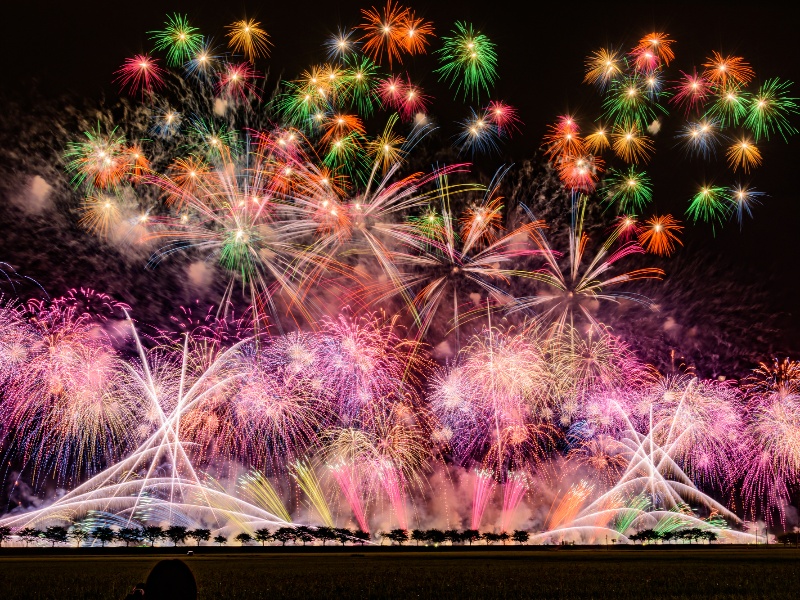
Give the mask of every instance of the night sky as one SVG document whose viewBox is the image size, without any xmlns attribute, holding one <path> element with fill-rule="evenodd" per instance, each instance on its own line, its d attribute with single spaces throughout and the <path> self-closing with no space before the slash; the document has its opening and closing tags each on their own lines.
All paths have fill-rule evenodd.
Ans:
<svg viewBox="0 0 800 600">
<path fill-rule="evenodd" d="M 627 49 L 649 31 L 667 31 L 676 41 L 676 68 L 690 70 L 714 50 L 742 55 L 752 64 L 759 82 L 774 76 L 800 82 L 796 45 L 796 20 L 764 4 L 705 6 L 642 3 L 632 7 L 597 3 L 584 7 L 558 3 L 555 7 L 532 10 L 533 3 L 511 2 L 415 2 L 411 5 L 422 16 L 433 21 L 437 35 L 447 32 L 455 20 L 471 21 L 498 44 L 500 81 L 494 95 L 520 108 L 525 130 L 483 167 L 520 162 L 535 156 L 547 123 L 569 110 L 587 127 L 599 113 L 599 94 L 582 83 L 584 57 L 604 45 Z M 166 13 L 188 13 L 192 23 L 221 40 L 225 25 L 246 15 L 260 20 L 275 42 L 271 58 L 256 65 L 263 70 L 270 65 L 269 83 L 296 76 L 302 68 L 323 60 L 322 42 L 339 26 L 350 27 L 360 22 L 360 8 L 370 7 L 370 2 L 290 3 L 161 2 L 142 0 L 135 2 L 15 2 L 3 10 L 5 25 L 0 40 L 3 62 L 0 101 L 21 110 L 42 102 L 58 103 L 65 96 L 93 101 L 117 97 L 112 75 L 126 57 L 151 48 L 146 31 L 161 28 Z M 761 145 L 764 165 L 748 177 L 753 186 L 770 195 L 741 232 L 734 221 L 713 236 L 710 225 L 687 226 L 682 265 L 695 259 L 714 264 L 717 281 L 697 285 L 696 295 L 727 293 L 730 304 L 746 301 L 756 288 L 766 299 L 752 315 L 753 322 L 777 316 L 781 329 L 774 347 L 781 352 L 800 351 L 800 284 L 796 271 L 800 256 L 796 232 L 800 216 L 800 201 L 796 194 L 800 135 L 785 143 L 779 137 Z M 58 226 L 48 229 L 38 221 L 21 225 L 0 238 L 0 261 L 5 260 L 55 294 L 73 286 L 87 285 L 123 296 L 126 286 L 156 286 L 165 273 L 144 274 L 134 266 L 119 266 L 110 255 L 105 267 L 76 264 L 57 241 Z M 671 212 L 680 218 L 695 190 L 703 183 L 729 185 L 735 180 L 724 164 L 724 152 L 713 163 L 685 160 L 678 148 L 670 149 L 668 141 L 657 139 L 657 154 L 648 169 L 654 179 L 655 205 L 659 212 Z M 429 57 L 411 61 L 407 68 L 419 85 L 447 106 L 441 120 L 462 118 L 467 111 L 424 65 L 434 65 Z M 1 190 L 0 221 L 7 228 L 21 216 L 9 206 L 9 196 L 16 193 L 8 178 Z M 14 148 L 19 136 L 19 123 L 7 114 L 0 121 L 0 139 L 4 148 Z M 18 177 L 30 171 L 23 150 L 14 154 L 18 162 L 0 166 L 4 173 Z M 99 244 L 88 241 L 86 251 L 106 252 Z M 41 124 L 42 144 L 47 144 L 48 123 Z M 136 306 L 137 294 L 133 291 L 122 299 Z M 800 86 L 794 85 L 793 93 L 800 97 Z M 114 279 L 129 282 L 113 286 Z M 670 120 L 680 120 L 673 110 Z M 800 115 L 792 123 L 800 127 Z M 180 299 L 190 300 L 190 291 Z"/>
</svg>

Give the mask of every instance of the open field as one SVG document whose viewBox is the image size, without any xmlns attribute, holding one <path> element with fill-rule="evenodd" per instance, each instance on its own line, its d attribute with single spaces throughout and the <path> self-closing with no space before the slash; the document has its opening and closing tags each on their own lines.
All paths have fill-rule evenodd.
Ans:
<svg viewBox="0 0 800 600">
<path fill-rule="evenodd" d="M 659 599 L 797 598 L 800 591 L 800 551 L 793 549 L 725 549 L 708 547 L 692 549 L 572 549 L 488 551 L 479 549 L 422 551 L 397 551 L 348 549 L 340 552 L 208 552 L 189 557 L 181 553 L 197 577 L 201 599 L 312 598 L 429 598 L 532 597 L 564 600 L 572 598 Z M 71 555 L 0 553 L 0 585 L 3 600 L 123 598 L 134 582 L 143 581 L 156 561 L 177 555 L 161 553 Z"/>
</svg>

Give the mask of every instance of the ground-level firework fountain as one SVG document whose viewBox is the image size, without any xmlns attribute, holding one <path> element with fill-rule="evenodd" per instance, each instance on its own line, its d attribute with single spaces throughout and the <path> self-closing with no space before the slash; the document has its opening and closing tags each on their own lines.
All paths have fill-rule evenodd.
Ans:
<svg viewBox="0 0 800 600">
<path fill-rule="evenodd" d="M 574 332 L 530 326 L 481 332 L 450 367 L 441 369 L 430 392 L 416 390 L 408 381 L 433 366 L 416 351 L 404 353 L 394 324 L 377 315 L 361 320 L 344 315 L 318 334 L 292 334 L 260 341 L 249 336 L 223 345 L 218 320 L 146 350 L 130 320 L 126 323 L 137 355 L 114 360 L 114 402 L 135 406 L 124 428 L 136 441 L 127 452 L 72 489 L 37 509 L 11 511 L 0 523 L 15 530 L 64 522 L 100 522 L 120 527 L 168 524 L 209 528 L 215 536 L 302 525 L 333 527 L 351 524 L 365 533 L 432 526 L 494 531 L 533 528 L 532 543 L 626 541 L 637 531 L 703 530 L 723 541 L 752 542 L 739 516 L 697 486 L 694 478 L 711 483 L 741 478 L 734 466 L 750 449 L 741 445 L 747 424 L 736 411 L 739 397 L 732 386 L 689 377 L 663 378 L 643 368 L 619 342 L 605 333 L 577 352 Z M 56 444 L 93 448 L 92 431 L 105 432 L 113 411 L 90 413 L 62 382 L 73 376 L 33 360 L 15 365 L 23 379 L 27 369 L 39 369 L 38 376 L 57 377 L 60 389 L 46 388 L 66 404 L 49 431 L 38 428 L 24 404 L 4 406 L 21 437 L 7 441 L 12 451 L 27 452 L 35 473 L 50 468 L 64 477 L 80 477 L 80 464 L 55 462 L 40 449 Z M 35 335 L 48 334 L 50 359 L 67 360 L 83 354 L 86 345 L 110 352 L 67 302 L 49 307 L 61 315 L 36 321 L 45 331 L 27 331 L 24 312 L 6 307 L 3 341 L 24 344 L 14 351 L 35 358 Z M 97 420 L 80 433 L 66 428 L 76 410 Z M 576 392 L 583 395 L 582 406 L 570 402 Z M 77 373 L 94 366 L 78 362 Z M 755 387 L 770 385 L 766 376 Z"/>
</svg>

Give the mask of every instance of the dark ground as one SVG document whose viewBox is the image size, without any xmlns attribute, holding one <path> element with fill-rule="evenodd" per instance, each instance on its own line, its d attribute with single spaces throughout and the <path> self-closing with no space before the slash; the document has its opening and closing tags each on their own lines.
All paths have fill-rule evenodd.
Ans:
<svg viewBox="0 0 800 600">
<path fill-rule="evenodd" d="M 186 548 L 178 549 L 196 576 L 201 600 L 273 598 L 450 598 L 541 598 L 567 600 L 574 598 L 619 599 L 670 599 L 797 598 L 800 587 L 800 551 L 793 548 L 628 548 L 608 549 L 558 548 L 530 550 L 517 548 L 427 549 L 349 548 L 290 552 L 264 551 L 260 548 L 202 548 L 193 556 L 185 556 Z M 158 549 L 154 552 L 111 552 L 87 554 L 4 551 L 0 555 L 0 596 L 5 600 L 122 598 L 136 582 L 143 581 L 154 564 L 169 555 Z"/>
</svg>

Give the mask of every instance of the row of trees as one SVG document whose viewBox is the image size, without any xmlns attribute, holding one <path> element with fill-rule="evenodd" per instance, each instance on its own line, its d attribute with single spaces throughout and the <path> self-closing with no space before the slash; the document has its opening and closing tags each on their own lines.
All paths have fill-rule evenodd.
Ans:
<svg viewBox="0 0 800 600">
<path fill-rule="evenodd" d="M 74 542 L 77 547 L 91 540 L 103 547 L 108 543 L 119 542 L 126 546 L 147 544 L 153 547 L 159 540 L 168 540 L 174 546 L 181 545 L 192 539 L 197 545 L 211 541 L 219 546 L 228 543 L 228 537 L 221 535 L 212 537 L 211 530 L 203 528 L 191 529 L 183 526 L 173 525 L 166 528 L 154 525 L 139 527 L 124 527 L 116 529 L 106 526 L 89 527 L 79 522 L 70 527 L 51 526 L 44 529 L 26 528 L 13 532 L 9 527 L 0 527 L 0 544 L 13 537 L 22 540 L 26 546 L 37 541 L 46 541 L 53 545 Z M 363 544 L 370 540 L 370 533 L 344 528 L 298 526 L 293 527 L 285 526 L 272 531 L 266 528 L 259 529 L 253 532 L 241 532 L 233 538 L 242 545 L 253 543 L 265 544 L 276 542 L 284 546 L 289 542 L 304 545 L 317 541 L 325 545 L 329 542 L 337 542 L 341 544 Z M 434 529 L 420 530 L 393 529 L 387 532 L 379 532 L 380 539 L 401 545 L 408 542 L 437 545 L 449 542 L 453 544 L 466 543 L 470 545 L 482 541 L 488 544 L 514 542 L 522 544 L 528 541 L 530 533 L 520 530 L 497 533 L 468 529 L 463 531 Z"/>
<path fill-rule="evenodd" d="M 697 528 L 686 528 L 682 529 L 669 531 L 659 531 L 651 529 L 642 530 L 628 537 L 631 541 L 636 542 L 648 543 L 680 541 L 688 541 L 691 543 L 704 540 L 710 543 L 716 541 L 718 538 L 717 534 L 713 531 Z"/>
<path fill-rule="evenodd" d="M 203 541 L 207 541 L 212 537 L 209 529 L 198 529 L 190 530 L 186 527 L 176 526 L 165 528 L 159 526 L 127 527 L 116 529 L 106 526 L 89 527 L 79 524 L 69 527 L 59 526 L 50 526 L 43 530 L 32 528 L 24 528 L 12 533 L 10 527 L 0 527 L 0 546 L 4 540 L 15 537 L 23 541 L 27 547 L 32 542 L 43 540 L 54 546 L 58 544 L 64 544 L 74 540 L 77 547 L 86 541 L 93 540 L 103 547 L 108 543 L 116 541 L 121 542 L 128 546 L 132 544 L 137 545 L 147 541 L 152 547 L 159 539 L 169 539 L 175 545 L 185 542 L 189 538 L 196 540 L 198 545 Z M 221 535 L 223 544 L 228 539 Z"/>
<path fill-rule="evenodd" d="M 91 539 L 102 547 L 115 541 L 122 543 L 126 546 L 148 544 L 152 547 L 160 540 L 168 540 L 174 546 L 181 545 L 192 539 L 198 545 L 211 541 L 219 546 L 228 543 L 228 538 L 222 535 L 212 536 L 210 530 L 202 528 L 192 529 L 182 526 L 175 525 L 164 528 L 160 526 L 126 527 L 116 529 L 106 526 L 89 527 L 79 523 L 68 528 L 63 526 L 50 526 L 43 530 L 24 528 L 13 533 L 9 527 L 0 527 L 0 547 L 5 540 L 15 537 L 23 541 L 26 546 L 35 541 L 44 540 L 54 546 L 72 541 L 78 546 Z M 241 532 L 233 538 L 242 545 L 257 543 L 264 545 L 275 542 L 285 546 L 288 542 L 305 545 L 316 541 L 346 544 L 363 544 L 371 539 L 369 533 L 345 528 L 299 526 L 295 527 L 285 526 L 272 531 L 266 528 L 259 529 L 253 532 Z M 496 533 L 467 529 L 462 531 L 433 529 L 421 530 L 394 529 L 378 532 L 379 537 L 384 541 L 400 545 L 407 543 L 438 545 L 446 543 L 471 545 L 482 541 L 489 544 L 513 542 L 524 544 L 528 542 L 530 534 L 523 530 Z M 650 543 L 680 541 L 696 542 L 701 541 L 714 542 L 719 538 L 714 531 L 697 528 L 686 528 L 672 531 L 642 530 L 628 537 L 633 542 Z"/>
<path fill-rule="evenodd" d="M 402 545 L 407 542 L 412 542 L 437 545 L 449 542 L 453 544 L 466 543 L 470 545 L 483 540 L 487 545 L 499 542 L 506 544 L 509 540 L 522 544 L 526 543 L 531 535 L 525 530 L 516 530 L 511 534 L 504 531 L 499 533 L 489 532 L 483 532 L 473 529 L 467 529 L 462 531 L 433 529 L 423 530 L 415 529 L 410 531 L 403 529 L 395 529 L 388 532 L 378 532 L 381 538 Z"/>
</svg>

